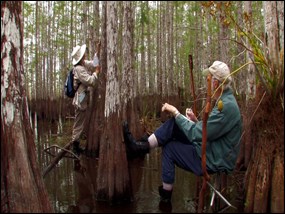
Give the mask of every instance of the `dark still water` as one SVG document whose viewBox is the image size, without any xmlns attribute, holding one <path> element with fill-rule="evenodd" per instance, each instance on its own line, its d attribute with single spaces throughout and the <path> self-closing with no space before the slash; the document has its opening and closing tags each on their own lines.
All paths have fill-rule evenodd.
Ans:
<svg viewBox="0 0 285 214">
<path fill-rule="evenodd" d="M 161 152 L 161 148 L 156 148 L 146 155 L 144 159 L 138 159 L 130 161 L 129 163 L 133 192 L 133 202 L 126 204 L 112 206 L 106 203 L 95 201 L 96 194 L 95 190 L 96 184 L 98 159 L 88 158 L 82 155 L 79 160 L 68 158 L 62 158 L 60 162 L 45 176 L 44 180 L 53 206 L 56 213 L 159 213 L 163 212 L 184 213 L 195 213 L 197 204 L 196 187 L 197 177 L 191 173 L 176 167 L 176 176 L 172 198 L 172 209 L 163 209 L 159 207 L 159 199 L 158 186 L 161 185 L 161 161 L 160 156 Z M 37 138 L 36 142 L 38 153 L 38 160 L 42 170 L 50 163 L 53 157 L 42 150 L 52 145 L 64 146 L 71 138 L 71 133 L 73 122 L 71 119 L 63 124 L 38 124 L 37 130 Z M 228 187 L 230 194 L 227 194 L 227 200 L 235 206 L 237 206 L 237 202 L 235 198 L 236 187 L 235 183 L 228 182 Z M 207 196 L 205 200 L 205 212 L 212 212 L 210 205 L 211 193 L 209 187 L 207 190 Z M 239 211 L 229 207 L 226 212 L 235 213 Z M 215 177 L 212 175 L 211 180 Z"/>
</svg>

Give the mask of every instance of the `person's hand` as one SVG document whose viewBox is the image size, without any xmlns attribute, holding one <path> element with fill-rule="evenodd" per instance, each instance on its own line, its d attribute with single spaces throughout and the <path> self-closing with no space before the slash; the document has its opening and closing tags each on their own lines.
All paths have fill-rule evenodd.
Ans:
<svg viewBox="0 0 285 214">
<path fill-rule="evenodd" d="M 198 120 L 191 108 L 186 108 L 186 113 L 185 114 L 188 119 L 194 122 L 197 122 Z"/>
<path fill-rule="evenodd" d="M 100 65 L 98 65 L 95 69 L 96 74 L 98 75 L 100 73 L 101 69 L 100 70 Z"/>
<path fill-rule="evenodd" d="M 164 103 L 161 110 L 162 112 L 166 111 L 170 113 L 175 116 L 178 112 L 179 114 L 179 112 L 175 106 L 174 108 L 174 106 L 167 103 Z"/>
</svg>

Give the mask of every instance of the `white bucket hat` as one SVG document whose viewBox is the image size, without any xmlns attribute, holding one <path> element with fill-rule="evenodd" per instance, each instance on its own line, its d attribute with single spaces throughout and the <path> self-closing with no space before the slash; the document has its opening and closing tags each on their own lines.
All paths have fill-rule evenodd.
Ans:
<svg viewBox="0 0 285 214">
<path fill-rule="evenodd" d="M 86 50 L 86 44 L 84 44 L 81 46 L 77 45 L 73 50 L 71 55 L 73 59 L 72 64 L 75 65 L 81 60 Z"/>
<path fill-rule="evenodd" d="M 232 79 L 230 75 L 230 70 L 228 66 L 224 62 L 218 61 L 214 61 L 214 63 L 208 68 L 203 71 L 203 74 L 206 75 L 210 72 L 213 76 L 213 77 L 217 79 L 221 82 L 225 81 L 225 83 L 229 83 L 233 80 Z"/>
</svg>

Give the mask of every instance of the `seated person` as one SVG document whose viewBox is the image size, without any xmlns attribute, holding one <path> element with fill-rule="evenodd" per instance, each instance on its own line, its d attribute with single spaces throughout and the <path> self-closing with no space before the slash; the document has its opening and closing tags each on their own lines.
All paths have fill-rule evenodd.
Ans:
<svg viewBox="0 0 285 214">
<path fill-rule="evenodd" d="M 127 153 L 132 153 L 136 155 L 148 153 L 152 148 L 158 147 L 162 147 L 162 184 L 159 188 L 159 192 L 161 201 L 170 202 L 172 193 L 175 174 L 175 165 L 181 168 L 191 172 L 198 176 L 203 175 L 201 161 L 202 129 L 202 121 L 198 121 L 196 117 L 190 109 L 186 109 L 186 117 L 179 112 L 177 108 L 165 102 L 162 107 L 162 112 L 170 112 L 174 116 L 164 123 L 151 135 L 145 140 L 137 141 L 134 139 L 129 129 L 127 122 L 123 124 L 124 137 L 127 149 Z M 220 171 L 230 172 L 234 169 L 240 146 L 239 142 L 242 130 L 242 124 L 240 111 L 237 103 L 230 86 L 231 80 L 229 67 L 224 63 L 216 60 L 206 71 L 212 75 L 212 79 L 213 99 L 217 102 L 209 115 L 207 122 L 206 166 L 208 173 L 214 173 Z M 223 104 L 223 108 L 218 108 L 217 104 L 220 99 Z"/>
</svg>

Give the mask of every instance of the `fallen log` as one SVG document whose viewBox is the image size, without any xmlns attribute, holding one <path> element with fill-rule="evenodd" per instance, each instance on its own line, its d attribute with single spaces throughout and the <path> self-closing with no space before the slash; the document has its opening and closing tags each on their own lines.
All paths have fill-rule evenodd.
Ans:
<svg viewBox="0 0 285 214">
<path fill-rule="evenodd" d="M 53 159 L 48 166 L 44 169 L 42 174 L 43 178 L 53 169 L 60 160 L 64 157 L 66 153 L 68 153 L 72 154 L 75 158 L 79 159 L 79 157 L 69 150 L 72 144 L 72 142 L 67 143 L 63 148 L 60 148 L 61 150 Z"/>
</svg>

